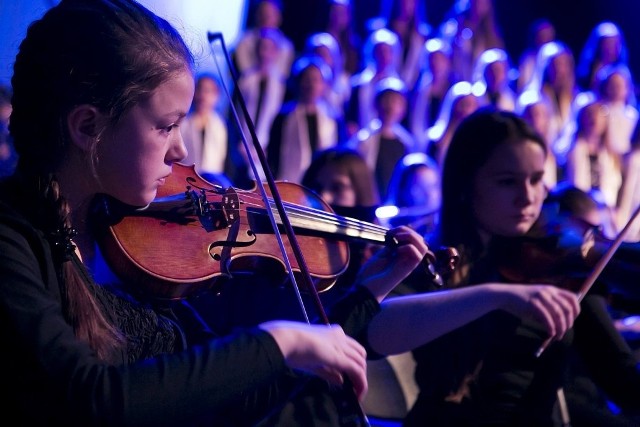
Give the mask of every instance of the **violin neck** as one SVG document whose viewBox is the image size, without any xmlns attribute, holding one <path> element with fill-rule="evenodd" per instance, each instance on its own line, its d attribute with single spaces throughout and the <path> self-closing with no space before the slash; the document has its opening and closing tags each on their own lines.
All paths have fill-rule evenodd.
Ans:
<svg viewBox="0 0 640 427">
<path fill-rule="evenodd" d="M 340 215 L 330 212 L 306 206 L 284 202 L 285 211 L 291 225 L 295 228 L 309 234 L 315 234 L 327 237 L 333 237 L 339 240 L 359 241 L 377 244 L 386 244 L 388 228 L 375 224 Z M 234 210 L 232 207 L 241 205 L 237 198 L 231 197 L 232 203 L 224 204 L 227 209 L 217 209 L 209 204 L 196 192 L 185 193 L 158 198 L 145 209 L 147 213 L 156 209 L 188 210 L 201 217 L 223 215 Z M 263 207 L 256 205 L 245 207 L 247 213 L 265 218 L 268 214 Z M 271 210 L 278 225 L 284 225 L 274 202 L 271 198 L 269 201 Z M 221 224 L 230 224 L 234 219 L 227 218 L 223 221 L 217 221 Z"/>
<path fill-rule="evenodd" d="M 383 244 L 387 243 L 386 237 L 388 229 L 379 225 L 362 221 L 352 218 L 338 215 L 317 209 L 291 204 L 285 203 L 285 207 L 287 215 L 293 227 L 302 230 L 313 233 L 319 233 L 325 235 L 353 241 L 361 241 L 370 243 Z M 271 207 L 278 224 L 282 224 L 279 214 L 273 203 Z"/>
</svg>

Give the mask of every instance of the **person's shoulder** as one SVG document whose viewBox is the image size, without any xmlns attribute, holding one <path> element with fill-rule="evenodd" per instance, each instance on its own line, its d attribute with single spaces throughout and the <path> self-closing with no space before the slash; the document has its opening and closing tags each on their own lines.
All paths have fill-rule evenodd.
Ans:
<svg viewBox="0 0 640 427">
<path fill-rule="evenodd" d="M 287 36 L 282 30 L 278 29 L 277 30 L 277 31 L 280 37 L 281 46 L 285 51 L 289 52 L 293 52 L 295 49 L 294 43 L 293 43 L 292 39 Z"/>
<path fill-rule="evenodd" d="M 628 162 L 628 163 L 632 169 L 632 170 L 636 171 L 640 173 L 640 149 L 634 149 L 630 151 L 629 152 L 627 156 Z"/>
<path fill-rule="evenodd" d="M 220 130 L 225 130 L 227 129 L 227 125 L 224 117 L 217 111 L 211 111 L 209 114 L 210 119 L 213 126 Z"/>
<path fill-rule="evenodd" d="M 335 121 L 342 119 L 341 114 L 336 110 L 337 109 L 325 101 L 321 101 L 317 103 L 318 114 L 326 117 Z"/>
</svg>

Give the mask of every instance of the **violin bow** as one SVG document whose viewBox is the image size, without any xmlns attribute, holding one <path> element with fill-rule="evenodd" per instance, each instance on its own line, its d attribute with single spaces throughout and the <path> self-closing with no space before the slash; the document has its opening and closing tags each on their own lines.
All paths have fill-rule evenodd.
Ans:
<svg viewBox="0 0 640 427">
<path fill-rule="evenodd" d="M 310 274 L 286 212 L 272 173 L 268 165 L 265 153 L 258 139 L 254 125 L 239 89 L 235 93 L 253 143 L 254 148 L 259 160 L 272 196 L 273 201 L 278 211 L 295 256 L 301 271 L 304 285 L 314 297 L 314 303 L 321 306 L 319 295 L 313 293 L 314 288 Z M 249 147 L 249 143 L 243 131 L 243 127 L 234 103 L 234 99 L 222 77 L 221 83 L 230 102 L 229 108 L 233 115 L 240 132 L 241 137 L 253 175 L 259 185 L 257 185 L 265 202 L 265 206 L 269 206 L 270 202 Z M 276 238 L 283 256 L 283 261 L 288 271 L 289 277 L 294 286 L 300 306 L 306 322 L 310 323 L 290 261 L 272 209 L 266 209 L 268 215 L 272 224 Z M 236 75 L 222 34 L 209 32 L 207 37 L 210 43 L 218 41 L 222 49 L 235 87 L 238 88 L 238 79 Z M 214 52 L 214 59 L 219 75 L 224 76 Z M 323 310 L 317 310 L 328 325 L 329 321 Z"/>
<path fill-rule="evenodd" d="M 577 293 L 578 301 L 581 301 L 595 283 L 598 278 L 601 274 L 629 233 L 631 226 L 640 214 L 640 204 L 635 210 L 628 221 L 598 261 L 580 288 Z M 546 340 L 536 353 L 536 356 L 539 357 L 550 343 Z"/>
<path fill-rule="evenodd" d="M 320 299 L 319 294 L 312 281 L 310 271 L 308 267 L 290 221 L 286 212 L 272 173 L 268 165 L 265 153 L 258 139 L 255 128 L 244 99 L 239 89 L 235 91 L 237 100 L 242 112 L 264 175 L 293 252 L 300 268 L 303 284 L 313 298 L 314 305 L 324 325 L 331 326 L 328 317 Z M 247 139 L 243 131 L 243 127 L 234 104 L 234 100 L 223 78 L 221 78 L 221 83 L 230 102 L 229 107 L 233 114 L 237 126 L 240 132 L 248 160 L 266 206 L 270 206 L 270 202 L 251 153 Z M 291 281 L 295 290 L 301 309 L 308 324 L 310 323 L 301 295 L 300 289 L 294 274 L 272 209 L 266 209 L 282 254 Z M 216 41 L 220 43 L 234 86 L 238 89 L 238 81 L 222 32 L 209 32 L 207 36 L 210 44 Z M 359 413 L 357 415 L 365 427 L 371 426 L 354 392 L 346 393 Z M 219 75 L 223 76 L 214 50 L 213 56 Z M 345 385 L 350 385 L 350 381 L 345 376 Z"/>
<path fill-rule="evenodd" d="M 593 285 L 620 246 L 626 238 L 632 225 L 640 213 L 640 204 L 633 213 L 628 221 L 604 254 L 598 261 L 578 292 L 578 298 L 580 302 Z"/>
</svg>

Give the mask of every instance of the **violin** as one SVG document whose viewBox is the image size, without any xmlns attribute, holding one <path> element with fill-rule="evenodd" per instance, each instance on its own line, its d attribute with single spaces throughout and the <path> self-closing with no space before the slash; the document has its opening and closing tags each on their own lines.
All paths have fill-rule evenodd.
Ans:
<svg viewBox="0 0 640 427">
<path fill-rule="evenodd" d="M 127 282 L 141 284 L 146 291 L 159 298 L 178 299 L 215 286 L 217 278 L 240 273 L 286 274 L 282 252 L 278 245 L 267 210 L 271 209 L 280 227 L 280 218 L 270 199 L 268 208 L 254 186 L 251 190 L 222 187 L 206 181 L 196 172 L 194 167 L 176 163 L 164 186 L 159 188 L 156 199 L 146 207 L 139 209 L 126 206 L 107 196 L 97 198 L 94 205 L 96 224 L 102 224 L 102 228 L 96 230 L 100 247 L 109 265 Z M 329 205 L 308 188 L 289 182 L 278 182 L 277 187 L 284 201 L 285 210 L 294 228 L 316 290 L 320 292 L 330 289 L 349 264 L 349 242 L 356 240 L 382 245 L 394 245 L 387 237 L 388 228 L 335 214 Z M 441 249 L 448 259 L 438 261 L 434 253 L 427 254 L 423 263 L 434 281 L 441 280 L 436 268 L 454 269 L 457 254 L 449 249 Z M 284 239 L 285 252 L 289 255 L 292 270 L 297 274 L 299 269 L 288 239 Z"/>
<path fill-rule="evenodd" d="M 603 234 L 602 229 L 576 217 L 564 214 L 557 214 L 550 218 L 542 218 L 526 236 L 511 238 L 500 238 L 495 244 L 500 264 L 500 273 L 510 281 L 524 283 L 549 283 L 582 294 L 585 278 L 594 272 L 595 268 L 615 242 Z M 602 268 L 598 278 L 612 291 L 624 293 L 640 301 L 640 292 L 637 288 L 637 277 L 640 277 L 640 242 L 621 241 Z"/>
</svg>

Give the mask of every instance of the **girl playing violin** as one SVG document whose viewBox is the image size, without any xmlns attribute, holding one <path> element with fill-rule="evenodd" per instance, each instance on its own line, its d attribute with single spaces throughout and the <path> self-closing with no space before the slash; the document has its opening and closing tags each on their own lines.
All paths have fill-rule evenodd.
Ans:
<svg viewBox="0 0 640 427">
<path fill-rule="evenodd" d="M 283 381 L 292 370 L 317 375 L 336 385 L 348 378 L 358 396 L 366 392 L 365 349 L 339 327 L 313 326 L 297 322 L 273 321 L 192 346 L 171 312 L 151 306 L 129 295 L 99 272 L 100 258 L 88 223 L 91 218 L 89 203 L 97 193 L 105 193 L 131 206 L 148 206 L 172 170 L 172 164 L 187 154 L 178 128 L 188 111 L 194 92 L 194 59 L 180 36 L 169 23 L 132 0 L 63 0 L 30 26 L 14 63 L 11 132 L 20 161 L 14 174 L 0 188 L 0 293 L 3 340 L 12 350 L 2 352 L 3 382 L 9 391 L 1 409 L 24 425 L 193 425 L 197 420 L 220 426 L 228 413 L 253 419 L 291 391 Z"/>
<path fill-rule="evenodd" d="M 416 377 L 420 392 L 416 402 L 405 420 L 405 425 L 456 426 L 500 425 L 507 426 L 550 426 L 569 421 L 559 415 L 556 397 L 562 395 L 567 365 L 578 360 L 585 364 L 607 396 L 626 412 L 640 409 L 640 376 L 637 362 L 613 326 L 602 299 L 596 295 L 587 295 L 582 301 L 580 314 L 571 329 L 558 341 L 548 345 L 549 333 L 535 320 L 518 318 L 503 311 L 494 311 L 428 344 L 415 349 Z M 542 138 L 516 114 L 483 108 L 465 119 L 454 135 L 445 160 L 442 179 L 442 203 L 439 223 L 434 244 L 456 247 L 462 260 L 443 288 L 460 292 L 498 282 L 506 282 L 497 245 L 499 238 L 515 238 L 526 235 L 538 221 L 546 194 L 543 172 L 547 148 Z M 569 405 L 572 425 L 633 425 L 630 420 L 616 416 L 604 408 L 596 406 L 579 408 Z M 474 306 L 459 309 L 448 314 L 448 321 L 454 321 Z M 539 357 L 535 354 L 541 348 L 546 348 Z"/>
</svg>

